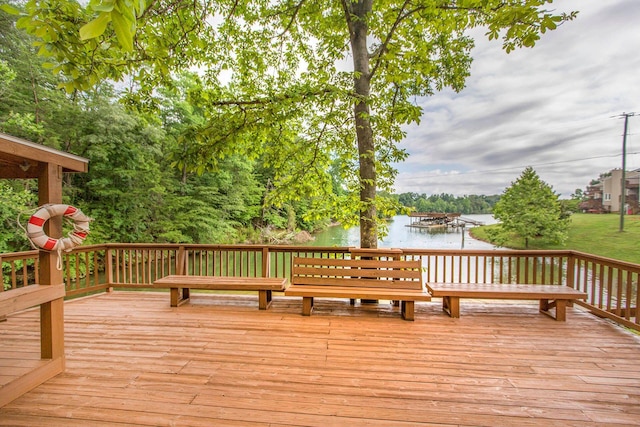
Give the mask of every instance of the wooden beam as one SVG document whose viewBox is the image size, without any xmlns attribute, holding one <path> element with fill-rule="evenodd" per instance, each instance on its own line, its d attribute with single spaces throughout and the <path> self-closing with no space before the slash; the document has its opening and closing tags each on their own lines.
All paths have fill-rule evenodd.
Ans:
<svg viewBox="0 0 640 427">
<path fill-rule="evenodd" d="M 25 161 L 35 161 L 41 164 L 48 163 L 61 166 L 65 172 L 88 172 L 88 160 L 84 158 L 77 156 L 42 145 L 11 136 L 6 134 L 0 133 L 0 157 L 5 158 L 9 158 L 20 159 L 20 162 Z"/>
<path fill-rule="evenodd" d="M 64 314 L 63 297 L 41 305 L 41 359 L 62 359 L 62 366 L 64 370 Z M 43 164 L 40 169 L 39 184 L 39 204 L 62 203 L 62 166 L 50 164 Z M 57 268 L 58 262 L 58 253 L 40 250 L 39 254 L 40 274 L 40 285 L 55 285 L 63 283 L 63 272 Z M 45 233 L 54 238 L 62 238 L 62 217 L 54 217 L 45 222 Z"/>
<path fill-rule="evenodd" d="M 29 179 L 38 178 L 38 166 L 30 166 L 26 171 L 19 166 L 14 165 L 2 164 L 0 162 L 0 178 L 5 179 Z"/>
<path fill-rule="evenodd" d="M 0 292 L 0 317 L 12 314 L 18 311 L 36 306 L 65 296 L 65 285 L 63 283 L 56 285 L 31 285 L 2 292 Z"/>
<path fill-rule="evenodd" d="M 4 406 L 58 374 L 64 370 L 64 358 L 57 358 L 59 359 L 41 361 L 38 367 L 6 384 L 1 387 L 2 393 L 0 393 L 0 409 Z"/>
</svg>

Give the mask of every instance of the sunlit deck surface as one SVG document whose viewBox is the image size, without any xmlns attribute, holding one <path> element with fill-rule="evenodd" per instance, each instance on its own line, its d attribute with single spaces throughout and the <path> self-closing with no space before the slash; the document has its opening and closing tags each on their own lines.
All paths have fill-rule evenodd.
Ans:
<svg viewBox="0 0 640 427">
<path fill-rule="evenodd" d="M 576 307 L 568 309 L 567 322 L 557 322 L 537 312 L 537 302 L 462 300 L 460 319 L 451 319 L 442 312 L 440 299 L 416 304 L 416 322 L 403 321 L 391 304 L 350 307 L 347 300 L 317 300 L 313 316 L 301 317 L 301 300 L 276 295 L 269 311 L 258 311 L 256 295 L 228 295 L 194 294 L 190 303 L 171 309 L 167 293 L 116 292 L 65 302 L 66 371 L 0 409 L 0 425 L 27 426 L 409 426 L 421 425 L 498 426 L 640 425 L 640 337 Z M 10 316 L 7 322 L 0 322 L 0 384 L 39 356 L 38 311 L 32 310 Z M 11 359 L 17 355 L 26 361 L 17 364 Z"/>
</svg>

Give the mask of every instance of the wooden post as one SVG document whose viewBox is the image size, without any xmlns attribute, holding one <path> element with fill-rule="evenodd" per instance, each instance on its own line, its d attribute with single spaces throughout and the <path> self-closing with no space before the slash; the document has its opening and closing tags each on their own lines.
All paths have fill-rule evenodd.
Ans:
<svg viewBox="0 0 640 427">
<path fill-rule="evenodd" d="M 4 292 L 4 284 L 2 268 L 2 258 L 0 255 L 0 292 Z M 4 316 L 0 316 L 0 322 L 6 321 L 8 317 Z"/>
<path fill-rule="evenodd" d="M 566 281 L 567 281 L 566 285 L 572 288 L 575 288 L 575 257 L 572 251 L 571 253 L 567 259 Z"/>
<path fill-rule="evenodd" d="M 41 305 L 40 309 L 41 319 L 41 359 L 60 359 L 62 370 L 64 370 L 64 298 L 60 298 Z M 62 167 L 53 164 L 43 163 L 40 168 L 38 181 L 39 189 L 39 204 L 62 203 Z M 39 250 L 40 285 L 55 285 L 63 283 L 63 272 L 57 268 L 58 262 L 58 253 Z M 45 225 L 45 231 L 50 237 L 57 238 L 62 237 L 62 217 L 55 217 L 48 220 Z"/>
<path fill-rule="evenodd" d="M 108 286 L 106 290 L 107 292 L 111 292 L 113 289 L 113 267 L 112 252 L 111 248 L 107 247 L 105 254 L 105 275 L 106 283 Z"/>
<path fill-rule="evenodd" d="M 268 247 L 263 247 L 262 252 L 262 277 L 270 277 L 270 255 Z"/>
<path fill-rule="evenodd" d="M 176 255 L 176 265 L 175 270 L 177 275 L 187 275 L 188 271 L 187 267 L 188 259 L 187 260 L 188 255 L 184 246 L 180 246 Z"/>
</svg>

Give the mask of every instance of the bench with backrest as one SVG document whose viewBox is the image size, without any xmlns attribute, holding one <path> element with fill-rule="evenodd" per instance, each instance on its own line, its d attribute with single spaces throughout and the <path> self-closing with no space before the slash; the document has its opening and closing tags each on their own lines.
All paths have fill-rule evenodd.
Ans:
<svg viewBox="0 0 640 427">
<path fill-rule="evenodd" d="M 170 303 L 172 307 L 176 307 L 190 300 L 190 289 L 211 290 L 244 291 L 258 291 L 259 310 L 265 310 L 271 305 L 272 299 L 272 295 L 274 291 L 284 291 L 288 284 L 288 280 L 284 278 L 252 277 L 208 276 L 170 275 L 157 280 L 153 284 L 154 288 L 170 288 Z"/>
<path fill-rule="evenodd" d="M 563 285 L 535 284 L 488 284 L 466 283 L 427 283 L 426 285 L 432 297 L 443 297 L 443 310 L 454 318 L 460 317 L 460 298 L 494 299 L 540 300 L 539 311 L 559 321 L 566 321 L 566 304 L 574 299 L 587 299 L 587 294 Z M 555 307 L 555 316 L 550 312 Z"/>
<path fill-rule="evenodd" d="M 367 299 L 400 301 L 402 317 L 406 320 L 414 320 L 414 301 L 431 301 L 430 297 L 423 285 L 421 260 L 410 261 L 393 259 L 331 259 L 294 257 L 292 267 L 292 284 L 285 292 L 285 296 L 297 296 L 303 298 L 302 315 L 310 316 L 314 306 L 314 297 L 333 298 L 343 298 L 351 300 L 351 304 L 355 304 L 355 299 Z"/>
</svg>

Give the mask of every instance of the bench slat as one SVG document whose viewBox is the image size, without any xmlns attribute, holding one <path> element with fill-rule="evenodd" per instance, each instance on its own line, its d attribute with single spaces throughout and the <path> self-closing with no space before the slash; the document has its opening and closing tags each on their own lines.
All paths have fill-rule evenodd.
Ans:
<svg viewBox="0 0 640 427">
<path fill-rule="evenodd" d="M 172 288 L 177 287 L 210 290 L 249 290 L 253 291 L 262 290 L 282 291 L 286 288 L 287 282 L 286 278 L 243 277 L 221 276 L 197 276 L 171 275 L 154 281 L 153 288 Z"/>
<path fill-rule="evenodd" d="M 351 287 L 347 288 L 334 286 L 291 285 L 286 291 L 286 296 L 314 297 L 341 298 L 373 299 L 396 300 L 401 300 L 430 301 L 431 297 L 426 290 L 396 290 L 385 288 L 377 289 L 357 287 Z"/>
<path fill-rule="evenodd" d="M 336 268 L 316 267 L 302 267 L 296 266 L 294 269 L 294 276 L 321 276 L 355 278 L 363 277 L 370 278 L 401 278 L 417 280 L 419 281 L 421 277 L 420 270 L 376 268 L 378 269 L 366 268 L 344 268 L 340 267 Z"/>
<path fill-rule="evenodd" d="M 348 259 L 314 258 L 298 257 L 293 257 L 293 265 L 297 267 L 304 266 L 322 266 L 335 268 L 340 267 L 366 268 L 373 269 L 387 268 L 390 269 L 421 269 L 421 260 L 396 260 L 392 259 L 380 260 Z"/>
<path fill-rule="evenodd" d="M 537 284 L 487 284 L 465 283 L 426 283 L 427 288 L 433 297 L 443 297 L 443 310 L 454 318 L 460 317 L 460 298 L 499 299 L 517 299 L 526 300 L 535 299 L 539 300 L 540 311 L 559 321 L 565 321 L 567 301 L 577 299 L 586 299 L 588 294 L 563 285 Z M 555 316 L 549 311 L 555 307 Z"/>
<path fill-rule="evenodd" d="M 423 289 L 422 283 L 419 281 L 378 279 L 352 278 L 348 277 L 293 277 L 293 284 L 301 286 L 303 285 L 320 286 L 360 287 L 364 287 L 392 289 L 411 289 L 418 290 Z"/>
</svg>

